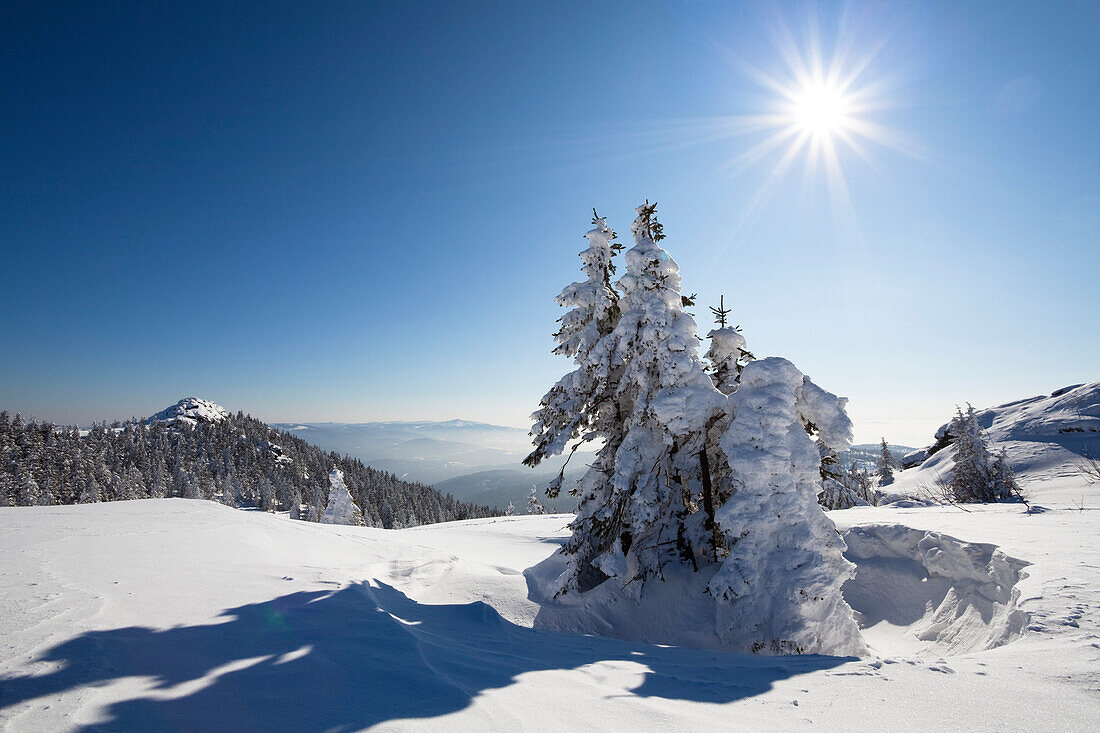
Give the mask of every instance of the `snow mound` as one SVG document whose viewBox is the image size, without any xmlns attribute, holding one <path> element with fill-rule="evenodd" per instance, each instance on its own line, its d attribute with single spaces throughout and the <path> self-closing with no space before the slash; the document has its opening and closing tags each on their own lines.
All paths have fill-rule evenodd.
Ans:
<svg viewBox="0 0 1100 733">
<path fill-rule="evenodd" d="M 1021 570 L 1030 564 L 1006 555 L 996 545 L 966 542 L 937 532 L 916 529 L 902 525 L 867 525 L 850 528 L 844 535 L 848 548 L 845 556 L 857 566 L 856 576 L 843 587 L 844 597 L 855 612 L 866 639 L 878 653 L 894 651 L 937 656 L 987 650 L 1007 644 L 1022 635 L 1029 622 L 1028 614 L 1016 607 L 1020 594 L 1016 584 L 1027 576 Z"/>
<path fill-rule="evenodd" d="M 180 400 L 175 404 L 153 415 L 145 420 L 145 424 L 151 424 L 156 422 L 171 423 L 181 422 L 192 426 L 200 422 L 216 422 L 228 417 L 229 413 L 221 406 L 211 401 L 195 397 L 189 397 Z"/>
</svg>

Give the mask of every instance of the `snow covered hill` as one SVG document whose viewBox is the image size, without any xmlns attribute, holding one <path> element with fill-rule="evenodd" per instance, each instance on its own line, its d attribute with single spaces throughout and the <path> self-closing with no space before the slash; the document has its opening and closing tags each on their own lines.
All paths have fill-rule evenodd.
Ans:
<svg viewBox="0 0 1100 733">
<path fill-rule="evenodd" d="M 180 400 L 175 404 L 153 415 L 145 420 L 146 424 L 161 422 L 169 424 L 179 422 L 194 425 L 200 422 L 217 422 L 226 418 L 229 414 L 224 408 L 217 404 L 205 399 L 194 397 L 189 397 Z"/>
<path fill-rule="evenodd" d="M 844 591 L 861 619 L 873 654 L 864 658 L 750 656 L 532 629 L 539 611 L 522 573 L 554 552 L 566 534 L 567 516 L 496 518 L 395 530 L 317 525 L 266 513 L 234 511 L 211 502 L 165 499 L 89 505 L 0 509 L 0 726 L 8 730 L 354 730 L 378 726 L 387 730 L 962 730 L 1093 730 L 1100 715 L 1100 509 L 1057 506 L 1030 516 L 1017 505 L 986 505 L 968 513 L 952 508 L 899 509 L 870 507 L 829 513 L 845 533 L 859 573 Z"/>
<path fill-rule="evenodd" d="M 1032 397 L 977 411 L 975 416 L 990 442 L 990 449 L 995 452 L 1004 449 L 1025 494 L 1041 504 L 1081 502 L 1089 492 L 1081 490 L 1081 468 L 1089 458 L 1100 458 L 1100 381 L 1058 389 L 1048 396 Z M 954 459 L 953 437 L 949 432 L 949 422 L 937 429 L 934 441 L 929 447 L 906 456 L 903 464 L 911 467 L 897 474 L 896 483 L 888 488 L 892 493 L 918 495 L 928 492 L 938 480 L 949 475 Z"/>
</svg>

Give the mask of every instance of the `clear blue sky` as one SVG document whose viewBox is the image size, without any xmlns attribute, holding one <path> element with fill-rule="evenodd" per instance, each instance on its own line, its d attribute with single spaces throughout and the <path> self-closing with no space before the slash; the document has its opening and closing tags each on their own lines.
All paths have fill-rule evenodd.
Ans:
<svg viewBox="0 0 1100 733">
<path fill-rule="evenodd" d="M 83 3 L 5 3 L 0 18 L 0 408 L 63 422 L 144 415 L 191 394 L 273 421 L 467 418 L 523 426 L 545 390 L 570 364 L 550 355 L 560 287 L 580 276 L 577 256 L 594 205 L 625 235 L 635 203 L 655 198 L 687 290 L 701 295 L 696 313 L 705 334 L 707 305 L 723 292 L 756 355 L 785 355 L 827 389 L 848 396 L 859 439 L 919 443 L 963 400 L 981 406 L 1100 378 L 1100 254 L 1100 6 L 1094 2 L 865 5 L 775 6 L 713 2 L 561 3 Z M 747 117 L 774 109 L 777 97 L 749 69 L 781 77 L 787 69 L 782 26 L 800 49 L 845 47 L 867 63 L 857 81 L 877 102 L 858 117 L 889 128 L 901 142 L 863 140 L 861 156 L 842 145 L 837 159 L 848 198 L 841 200 L 805 154 L 777 179 L 781 148 L 744 167 L 733 165 L 769 133 L 731 134 Z"/>
</svg>

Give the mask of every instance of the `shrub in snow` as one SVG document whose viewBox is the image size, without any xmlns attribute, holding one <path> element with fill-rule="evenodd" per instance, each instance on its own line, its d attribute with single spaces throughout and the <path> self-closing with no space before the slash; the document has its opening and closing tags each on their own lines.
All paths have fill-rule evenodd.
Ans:
<svg viewBox="0 0 1100 733">
<path fill-rule="evenodd" d="M 881 494 L 875 487 L 875 482 L 871 475 L 868 471 L 853 464 L 841 472 L 839 481 L 859 499 L 858 505 L 867 504 L 876 506 L 880 503 Z"/>
<path fill-rule="evenodd" d="M 320 520 L 321 523 L 342 525 L 363 526 L 364 522 L 362 512 L 353 500 L 344 480 L 343 472 L 335 467 L 329 474 L 330 487 L 328 504 Z"/>
<path fill-rule="evenodd" d="M 626 253 L 627 271 L 618 283 L 620 320 L 591 347 L 576 370 L 556 385 L 559 395 L 573 394 L 574 401 L 558 400 L 550 421 L 545 397 L 532 431 L 537 446 L 528 463 L 562 451 L 571 440 L 599 440 L 603 445 L 575 491 L 581 497 L 571 535 L 559 553 L 527 573 L 540 605 L 539 626 L 638 638 L 653 642 L 697 644 L 765 653 L 854 653 L 864 650 L 851 613 L 839 592 L 853 567 L 842 558 L 844 544 L 816 501 L 822 478 L 822 450 L 833 456 L 850 442 L 851 424 L 844 412 L 845 401 L 820 389 L 783 358 L 752 361 L 738 330 L 721 328 L 711 333 L 710 375 L 698 355 L 695 320 L 683 310 L 678 265 L 657 243 L 664 237 L 652 204 L 639 207 L 632 229 L 635 245 Z"/>
</svg>

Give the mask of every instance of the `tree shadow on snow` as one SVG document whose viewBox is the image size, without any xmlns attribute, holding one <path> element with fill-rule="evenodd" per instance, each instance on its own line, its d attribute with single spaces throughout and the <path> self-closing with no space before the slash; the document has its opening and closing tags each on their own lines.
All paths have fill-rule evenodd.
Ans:
<svg viewBox="0 0 1100 733">
<path fill-rule="evenodd" d="M 41 659 L 62 664 L 57 671 L 34 677 L 0 678 L 0 712 L 12 713 L 23 702 L 138 675 L 154 679 L 152 686 L 101 709 L 104 718 L 90 729 L 132 730 L 275 729 L 348 731 L 391 720 L 432 718 L 464 709 L 482 691 L 510 686 L 519 674 L 548 670 L 566 670 L 606 661 L 635 662 L 648 669 L 641 684 L 627 694 L 721 704 L 763 693 L 777 680 L 837 666 L 853 659 L 826 656 L 760 657 L 681 647 L 662 647 L 591 636 L 533 630 L 506 622 L 487 604 L 420 605 L 390 586 L 361 584 L 334 591 L 301 592 L 225 611 L 228 622 L 160 630 L 138 627 L 89 632 L 52 648 Z M 542 688 L 539 695 L 547 705 L 566 704 Z"/>
</svg>

